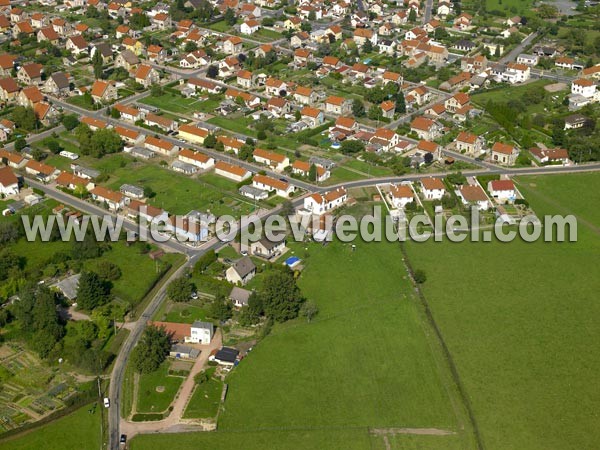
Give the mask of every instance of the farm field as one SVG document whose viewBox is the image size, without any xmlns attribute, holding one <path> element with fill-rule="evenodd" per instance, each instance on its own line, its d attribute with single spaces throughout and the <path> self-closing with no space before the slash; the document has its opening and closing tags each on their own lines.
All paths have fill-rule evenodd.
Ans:
<svg viewBox="0 0 600 450">
<path fill-rule="evenodd" d="M 70 450 L 93 449 L 101 447 L 100 427 L 101 415 L 101 405 L 97 405 L 94 413 L 88 412 L 92 406 L 88 405 L 66 416 L 34 430 L 30 432 L 6 441 L 0 441 L 0 447 L 4 450 L 35 450 L 39 449 L 50 450 Z"/>
<path fill-rule="evenodd" d="M 526 243 L 519 241 L 511 243 L 461 244 L 447 243 L 408 244 L 407 249 L 412 268 L 425 270 L 428 278 L 423 290 L 455 362 L 470 401 L 486 448 L 519 449 L 569 449 L 592 448 L 598 442 L 597 414 L 600 398 L 597 374 L 600 369 L 598 360 L 590 357 L 589 350 L 600 344 L 600 331 L 595 324 L 600 308 L 597 299 L 600 283 L 598 268 L 600 249 L 600 214 L 598 210 L 600 180 L 596 174 L 580 174 L 518 178 L 518 186 L 538 215 L 551 214 L 575 214 L 578 219 L 578 243 Z"/>
<path fill-rule="evenodd" d="M 369 429 L 395 427 L 432 427 L 455 432 L 451 440 L 458 440 L 462 449 L 472 448 L 469 428 L 435 342 L 430 341 L 403 264 L 400 251 L 396 244 L 358 244 L 355 254 L 346 243 L 335 242 L 325 247 L 309 243 L 306 249 L 296 248 L 306 267 L 299 283 L 305 296 L 318 304 L 320 313 L 310 324 L 301 319 L 277 326 L 227 378 L 228 394 L 219 421 L 219 432 L 208 435 L 190 434 L 177 441 L 181 449 L 195 448 L 203 443 L 217 449 L 225 436 L 232 436 L 229 444 L 243 438 L 244 448 L 261 448 L 265 438 L 277 448 L 370 448 L 378 440 L 369 436 Z M 134 450 L 157 448 L 165 436 L 143 436 L 134 439 Z M 298 432 L 306 437 L 300 444 L 295 440 Z M 288 429 L 282 442 L 278 437 L 284 429 Z M 258 430 L 271 430 L 268 437 Z"/>
</svg>

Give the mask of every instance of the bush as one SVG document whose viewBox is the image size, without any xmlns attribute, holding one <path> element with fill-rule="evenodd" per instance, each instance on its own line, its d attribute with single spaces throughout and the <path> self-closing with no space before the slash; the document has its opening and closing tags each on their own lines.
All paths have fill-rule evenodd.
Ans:
<svg viewBox="0 0 600 450">
<path fill-rule="evenodd" d="M 416 283 L 419 284 L 423 284 L 426 280 L 427 279 L 426 274 L 423 270 L 419 269 L 415 271 L 413 277 Z"/>
</svg>

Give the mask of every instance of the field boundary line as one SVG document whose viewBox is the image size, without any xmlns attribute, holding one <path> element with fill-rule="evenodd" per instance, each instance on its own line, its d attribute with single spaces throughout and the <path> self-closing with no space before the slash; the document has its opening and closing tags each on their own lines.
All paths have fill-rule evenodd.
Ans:
<svg viewBox="0 0 600 450">
<path fill-rule="evenodd" d="M 414 272 L 405 248 L 401 242 L 400 247 L 405 263 L 412 281 L 413 281 L 418 296 L 425 311 L 426 316 L 439 341 L 444 356 L 448 364 L 453 378 L 464 406 L 467 412 L 472 428 L 478 450 L 484 450 L 483 442 L 472 407 L 452 356 L 440 330 L 434 318 L 428 302 L 421 289 L 418 284 L 414 281 Z"/>
</svg>

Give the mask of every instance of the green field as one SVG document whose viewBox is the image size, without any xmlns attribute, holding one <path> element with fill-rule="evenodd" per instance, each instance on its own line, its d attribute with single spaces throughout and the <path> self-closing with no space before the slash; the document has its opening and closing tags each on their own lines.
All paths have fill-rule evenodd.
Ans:
<svg viewBox="0 0 600 450">
<path fill-rule="evenodd" d="M 470 429 L 436 343 L 431 337 L 414 296 L 397 244 L 357 244 L 357 252 L 352 252 L 348 244 L 334 242 L 325 248 L 316 244 L 309 244 L 306 250 L 299 245 L 292 246 L 307 266 L 300 280 L 302 292 L 319 306 L 319 314 L 310 324 L 301 319 L 276 327 L 227 378 L 228 392 L 217 433 L 185 435 L 177 441 L 181 449 L 195 448 L 204 444 L 214 448 L 234 448 L 238 438 L 245 448 L 264 448 L 265 442 L 269 442 L 269 448 L 371 448 L 382 440 L 368 434 L 370 429 L 396 427 L 432 427 L 456 432 L 451 441 L 458 440 L 462 448 L 471 448 Z M 134 449 L 156 448 L 166 438 L 161 436 L 143 436 L 135 440 Z M 298 434 L 305 437 L 298 442 Z M 288 430 L 281 439 L 282 430 Z M 266 434 L 259 430 L 272 430 Z"/>
<path fill-rule="evenodd" d="M 136 404 L 136 411 L 139 413 L 165 412 L 173 400 L 180 386 L 183 381 L 182 377 L 168 375 L 170 361 L 166 360 L 156 371 L 149 374 L 140 374 L 139 379 L 138 394 Z M 156 387 L 164 387 L 164 392 L 158 392 Z"/>
<path fill-rule="evenodd" d="M 487 11 L 492 11 L 496 10 L 501 11 L 505 11 L 506 17 L 510 17 L 514 15 L 530 12 L 533 1 L 531 0 L 485 0 L 486 6 Z"/>
<path fill-rule="evenodd" d="M 589 353 L 600 344 L 600 330 L 596 324 L 600 306 L 597 301 L 600 284 L 598 268 L 600 249 L 599 178 L 597 174 L 581 174 L 520 178 L 519 187 L 537 214 L 576 214 L 579 225 L 578 243 L 496 243 L 459 244 L 449 243 L 410 244 L 406 247 L 413 267 L 425 270 L 428 277 L 424 292 L 451 353 L 471 402 L 485 448 L 520 449 L 570 449 L 595 448 L 600 436 L 596 423 L 600 397 L 597 379 L 600 361 Z"/>
<path fill-rule="evenodd" d="M 537 86 L 544 86 L 553 83 L 548 80 L 540 80 L 525 84 L 502 87 L 485 92 L 474 94 L 472 97 L 473 102 L 481 106 L 485 106 L 488 101 L 501 102 L 509 101 L 515 99 L 521 99 L 523 93 Z"/>
<path fill-rule="evenodd" d="M 230 214 L 237 216 L 249 213 L 254 207 L 253 203 L 230 191 L 226 191 L 211 184 L 203 182 L 201 178 L 197 180 L 177 174 L 170 170 L 153 165 L 140 163 L 133 171 L 131 166 L 116 169 L 111 175 L 108 187 L 115 190 L 119 190 L 120 186 L 126 183 L 144 187 L 148 186 L 157 194 L 148 203 L 166 210 L 172 214 L 186 214 L 192 210 L 204 211 L 209 210 L 216 215 Z"/>
<path fill-rule="evenodd" d="M 96 449 L 101 447 L 100 426 L 102 405 L 97 405 L 93 414 L 89 412 L 91 406 L 88 405 L 67 416 L 8 441 L 0 441 L 0 447 L 4 450 L 71 450 Z"/>
<path fill-rule="evenodd" d="M 222 390 L 223 390 L 223 381 L 211 377 L 208 381 L 196 386 L 196 387 L 188 404 L 184 413 L 184 418 L 214 418 L 217 414 L 220 403 Z M 211 374 L 215 371 L 213 370 L 209 372 Z"/>
<path fill-rule="evenodd" d="M 145 97 L 139 101 L 142 103 L 162 109 L 160 110 L 168 111 L 179 114 L 190 115 L 198 109 L 195 105 L 202 103 L 197 98 L 185 98 L 180 95 L 173 94 L 173 93 L 168 92 L 158 97 L 151 96 Z"/>
</svg>

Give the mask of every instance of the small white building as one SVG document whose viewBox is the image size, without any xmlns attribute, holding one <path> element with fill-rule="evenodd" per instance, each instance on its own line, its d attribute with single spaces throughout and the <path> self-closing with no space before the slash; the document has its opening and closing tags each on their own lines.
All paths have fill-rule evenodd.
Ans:
<svg viewBox="0 0 600 450">
<path fill-rule="evenodd" d="M 196 321 L 191 325 L 190 332 L 190 336 L 185 338 L 185 343 L 193 343 L 202 344 L 206 345 L 210 343 L 214 334 L 214 328 L 213 324 L 209 322 Z"/>
<path fill-rule="evenodd" d="M 444 195 L 446 191 L 445 186 L 443 182 L 440 178 L 432 178 L 427 178 L 420 181 L 422 189 L 423 197 L 427 200 L 441 200 Z"/>
<path fill-rule="evenodd" d="M 315 193 L 309 196 L 304 199 L 304 209 L 316 215 L 321 215 L 342 205 L 347 201 L 347 192 L 345 188 L 341 187 L 334 191 L 330 191 L 323 194 Z"/>
</svg>

